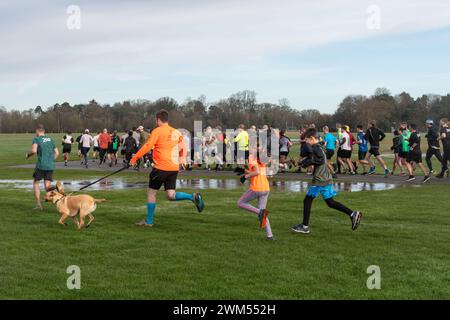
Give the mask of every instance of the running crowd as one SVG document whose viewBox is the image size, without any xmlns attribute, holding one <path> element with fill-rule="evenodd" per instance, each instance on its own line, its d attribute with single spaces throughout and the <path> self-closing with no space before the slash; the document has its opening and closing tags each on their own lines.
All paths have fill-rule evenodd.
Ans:
<svg viewBox="0 0 450 320">
<path fill-rule="evenodd" d="M 309 223 L 313 200 L 321 195 L 328 207 L 343 213 L 350 219 L 352 230 L 357 230 L 363 214 L 347 207 L 333 198 L 337 195 L 333 185 L 333 180 L 337 174 L 357 174 L 358 166 L 362 167 L 362 174 L 374 174 L 376 169 L 372 156 L 380 164 L 386 177 L 393 174 L 398 167 L 401 174 L 408 173 L 408 181 L 415 180 L 414 171 L 417 166 L 424 174 L 424 182 L 428 181 L 434 172 L 431 159 L 434 155 L 443 166 L 437 177 L 444 178 L 448 173 L 448 163 L 450 159 L 450 122 L 442 118 L 438 129 L 432 120 L 426 120 L 428 149 L 426 155 L 427 168 L 422 163 L 421 137 L 416 124 L 401 123 L 399 128 L 395 130 L 391 148 L 394 154 L 393 169 L 389 170 L 380 152 L 380 143 L 386 136 L 376 125 L 376 121 L 370 121 L 367 129 L 357 125 L 357 133 L 355 138 L 348 126 L 336 125 L 336 134 L 332 134 L 327 126 L 322 128 L 322 136 L 313 125 L 300 131 L 300 161 L 293 161 L 288 158 L 293 143 L 283 130 L 279 131 L 268 127 L 263 127 L 271 138 L 274 134 L 279 143 L 277 153 L 273 150 L 270 137 L 265 144 L 260 140 L 255 143 L 249 143 L 253 134 L 247 132 L 244 125 L 240 125 L 235 135 L 229 141 L 219 128 L 206 128 L 206 133 L 200 144 L 201 148 L 197 151 L 189 133 L 184 134 L 169 125 L 169 113 L 165 110 L 161 110 L 155 115 L 156 128 L 149 133 L 143 126 L 128 131 L 126 135 L 119 137 L 116 131 L 110 133 L 105 129 L 92 138 L 88 129 L 74 141 L 78 141 L 79 155 L 83 157 L 83 165 L 88 166 L 88 155 L 92 146 L 94 161 L 99 159 L 99 164 L 108 163 L 110 167 L 118 164 L 118 151 L 120 147 L 124 165 L 138 168 L 141 161 L 147 166 L 151 166 L 147 199 L 147 217 L 136 223 L 137 226 L 150 227 L 154 225 L 154 214 L 156 207 L 156 193 L 163 185 L 168 201 L 191 201 L 200 213 L 204 210 L 203 197 L 197 192 L 192 194 L 176 191 L 177 177 L 180 168 L 187 169 L 202 151 L 214 160 L 220 161 L 215 169 L 223 168 L 226 159 L 223 150 L 235 143 L 234 159 L 238 164 L 235 170 L 239 175 L 241 183 L 250 182 L 249 189 L 239 198 L 237 206 L 258 216 L 260 227 L 266 231 L 267 239 L 274 240 L 268 217 L 267 205 L 269 200 L 270 186 L 268 179 L 268 163 L 262 159 L 263 155 L 271 154 L 279 154 L 279 166 L 285 170 L 294 162 L 298 167 L 306 169 L 312 177 L 303 202 L 303 222 L 293 226 L 292 230 L 298 233 L 310 234 Z M 46 136 L 44 126 L 38 126 L 31 150 L 25 157 L 37 156 L 36 168 L 33 175 L 36 204 L 36 209 L 41 209 L 39 182 L 44 179 L 46 189 L 50 189 L 55 162 L 60 154 L 52 138 Z M 69 131 L 62 139 L 65 165 L 68 165 L 69 157 L 74 140 Z M 352 161 L 353 146 L 358 146 L 358 161 Z M 337 163 L 332 163 L 332 158 L 336 152 Z M 252 126 L 249 131 L 256 132 L 256 127 Z M 256 207 L 250 203 L 255 200 L 258 202 Z M 202 136 L 194 136 L 193 140 L 200 139 Z M 206 168 L 210 169 L 208 160 Z M 188 156 L 190 148 L 192 155 Z"/>
<path fill-rule="evenodd" d="M 334 178 L 339 174 L 357 175 L 360 167 L 360 175 L 370 175 L 376 173 L 376 166 L 374 160 L 382 167 L 385 177 L 395 174 L 398 168 L 400 176 L 407 176 L 406 182 L 415 180 L 414 172 L 418 167 L 424 175 L 423 183 L 429 181 L 434 174 L 438 178 L 445 178 L 448 174 L 448 166 L 450 159 L 450 124 L 448 119 L 441 119 L 439 128 L 431 119 L 426 121 L 427 132 L 425 136 L 428 146 L 425 157 L 427 167 L 423 163 L 423 158 L 421 146 L 421 135 L 416 124 L 401 123 L 398 129 L 394 130 L 391 149 L 393 153 L 392 169 L 389 168 L 380 151 L 380 142 L 386 138 L 385 133 L 376 126 L 376 121 L 370 121 L 367 130 L 361 124 L 356 127 L 356 137 L 351 131 L 349 126 L 336 124 L 336 134 L 331 133 L 329 127 L 323 126 L 321 135 L 317 132 L 316 137 L 325 151 L 328 167 Z M 280 130 L 280 167 L 282 172 L 295 165 L 295 161 L 287 159 L 293 142 Z M 306 140 L 305 135 L 308 128 L 300 129 L 300 159 L 304 158 L 311 152 L 310 147 Z M 434 170 L 432 160 L 433 155 L 441 165 L 441 170 L 439 174 Z M 306 169 L 308 174 L 313 174 L 314 167 L 312 166 Z M 353 153 L 357 147 L 357 160 L 352 160 Z M 316 129 L 314 123 L 308 127 Z M 336 154 L 335 161 L 332 160 Z"/>
<path fill-rule="evenodd" d="M 120 137 L 116 129 L 110 132 L 105 128 L 102 132 L 98 132 L 95 136 L 91 136 L 89 129 L 86 129 L 83 134 L 79 135 L 75 141 L 70 130 L 62 139 L 64 163 L 66 167 L 68 165 L 73 143 L 77 143 L 78 147 L 78 157 L 82 158 L 81 164 L 88 168 L 89 166 L 89 155 L 92 149 L 92 162 L 99 161 L 98 165 L 107 164 L 111 167 L 116 166 L 118 163 L 120 148 L 120 155 L 124 164 L 128 164 L 134 154 L 138 151 L 140 146 L 145 144 L 150 135 L 150 130 L 145 130 L 143 126 L 130 130 Z M 150 164 L 150 159 L 146 154 L 144 161 L 145 168 Z"/>
</svg>

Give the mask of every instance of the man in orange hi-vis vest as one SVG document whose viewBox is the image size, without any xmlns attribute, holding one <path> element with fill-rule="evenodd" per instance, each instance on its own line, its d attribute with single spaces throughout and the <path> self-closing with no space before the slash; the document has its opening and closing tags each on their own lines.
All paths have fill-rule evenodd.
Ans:
<svg viewBox="0 0 450 320">
<path fill-rule="evenodd" d="M 179 131 L 168 124 L 169 113 L 165 110 L 160 110 L 156 115 L 156 123 L 157 127 L 151 133 L 150 137 L 130 161 L 131 166 L 136 165 L 137 161 L 152 150 L 152 154 L 154 166 L 150 174 L 147 204 L 147 218 L 137 223 L 136 226 L 152 227 L 154 222 L 154 213 L 156 206 L 156 194 L 163 184 L 165 189 L 168 200 L 173 201 L 191 200 L 197 208 L 198 212 L 203 211 L 204 207 L 203 199 L 199 193 L 189 194 L 182 192 L 176 192 L 176 182 L 180 164 L 184 167 L 186 159 L 187 151 L 182 135 Z"/>
</svg>

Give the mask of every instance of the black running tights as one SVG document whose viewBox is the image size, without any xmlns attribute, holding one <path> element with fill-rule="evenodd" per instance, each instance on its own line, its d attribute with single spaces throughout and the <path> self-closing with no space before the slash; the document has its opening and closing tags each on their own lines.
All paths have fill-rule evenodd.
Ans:
<svg viewBox="0 0 450 320">
<path fill-rule="evenodd" d="M 307 196 L 304 199 L 303 221 L 303 225 L 308 226 L 309 226 L 309 221 L 311 210 L 312 205 L 314 198 L 315 197 Z M 349 216 L 353 213 L 353 211 L 342 204 L 336 201 L 332 198 L 330 198 L 325 200 L 326 204 L 331 208 L 337 210 L 346 214 Z"/>
</svg>

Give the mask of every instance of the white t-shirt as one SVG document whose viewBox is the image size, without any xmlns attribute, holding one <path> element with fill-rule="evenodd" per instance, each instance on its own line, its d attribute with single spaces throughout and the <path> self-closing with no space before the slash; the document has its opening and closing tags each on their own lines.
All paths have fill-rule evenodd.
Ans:
<svg viewBox="0 0 450 320">
<path fill-rule="evenodd" d="M 350 136 L 346 131 L 343 131 L 342 134 L 342 140 L 346 139 L 344 140 L 346 141 L 342 144 L 341 149 L 344 150 L 351 151 L 352 149 L 351 145 Z"/>
<path fill-rule="evenodd" d="M 63 143 L 66 144 L 72 144 L 73 142 L 73 137 L 70 135 L 65 135 L 63 138 Z"/>
<path fill-rule="evenodd" d="M 80 141 L 82 145 L 82 147 L 86 148 L 90 148 L 93 143 L 93 139 L 91 135 L 87 134 L 83 134 Z"/>
<path fill-rule="evenodd" d="M 99 135 L 97 135 L 93 137 L 93 145 L 94 147 L 98 147 L 99 145 L 98 143 Z"/>
</svg>

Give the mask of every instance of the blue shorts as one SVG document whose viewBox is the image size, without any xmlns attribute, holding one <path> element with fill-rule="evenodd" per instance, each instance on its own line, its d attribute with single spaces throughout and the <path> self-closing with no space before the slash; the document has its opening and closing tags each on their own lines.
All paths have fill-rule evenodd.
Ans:
<svg viewBox="0 0 450 320">
<path fill-rule="evenodd" d="M 332 184 L 329 184 L 325 186 L 310 186 L 308 187 L 306 195 L 315 198 L 317 198 L 320 193 L 321 197 L 325 200 L 329 199 L 337 195 L 337 193 L 334 189 Z"/>
</svg>

